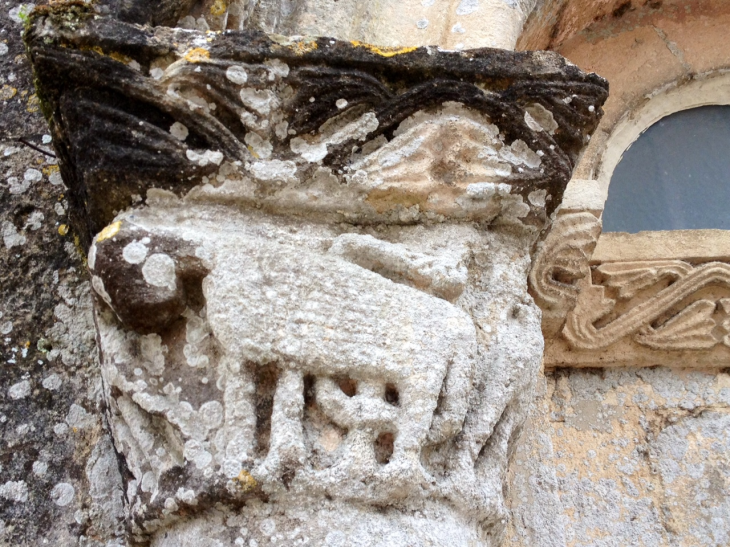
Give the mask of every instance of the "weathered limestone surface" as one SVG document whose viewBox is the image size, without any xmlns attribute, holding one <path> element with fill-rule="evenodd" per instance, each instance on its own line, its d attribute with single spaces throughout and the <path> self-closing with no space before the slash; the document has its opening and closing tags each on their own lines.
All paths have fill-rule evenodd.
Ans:
<svg viewBox="0 0 730 547">
<path fill-rule="evenodd" d="M 135 2 L 120 2 L 116 0 L 103 0 L 102 4 L 117 18 L 132 23 L 174 26 L 205 31 L 255 29 L 282 35 L 330 36 L 344 40 L 352 40 L 393 47 L 436 45 L 455 50 L 483 47 L 514 48 L 526 19 L 536 4 L 535 0 L 415 0 L 373 0 L 365 2 L 356 0 L 229 0 L 202 0 Z"/>
<path fill-rule="evenodd" d="M 546 375 L 516 454 L 511 471 L 512 528 L 504 545 L 540 547 L 641 545 L 646 547 L 681 546 L 721 546 L 730 542 L 728 495 L 730 490 L 728 418 L 730 414 L 730 375 L 726 372 L 685 371 L 660 367 L 605 370 L 562 369 Z"/>
<path fill-rule="evenodd" d="M 0 544 L 11 546 L 62 545 L 103 545 L 122 532 L 122 495 L 116 457 L 99 408 L 101 389 L 98 365 L 96 360 L 91 296 L 84 265 L 68 223 L 68 200 L 55 159 L 18 142 L 19 137 L 47 151 L 52 151 L 48 127 L 41 115 L 30 68 L 21 38 L 24 13 L 31 11 L 15 0 L 3 3 L 0 12 L 0 156 L 2 175 L 0 182 L 0 358 Z"/>
<path fill-rule="evenodd" d="M 538 310 L 527 294 L 525 282 L 535 242 L 558 203 L 579 153 L 599 118 L 607 87 L 599 77 L 582 73 L 552 54 L 479 50 L 448 54 L 435 48 L 385 48 L 320 39 L 275 39 L 249 32 L 219 34 L 130 26 L 78 5 L 49 8 L 33 16 L 27 37 L 43 107 L 47 113 L 82 244 L 93 239 L 88 255 L 107 417 L 120 458 L 127 522 L 133 540 L 154 545 L 271 543 L 328 544 L 499 545 L 507 522 L 503 480 L 540 368 L 542 345 Z"/>
</svg>

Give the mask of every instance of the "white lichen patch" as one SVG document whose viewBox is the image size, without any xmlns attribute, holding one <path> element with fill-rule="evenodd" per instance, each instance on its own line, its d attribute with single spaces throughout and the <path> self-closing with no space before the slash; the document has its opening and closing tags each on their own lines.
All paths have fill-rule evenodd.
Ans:
<svg viewBox="0 0 730 547">
<path fill-rule="evenodd" d="M 9 221 L 4 221 L 2 224 L 2 235 L 4 244 L 7 249 L 10 249 L 16 246 L 23 246 L 27 241 L 25 234 L 19 232 L 13 223 Z"/>
<path fill-rule="evenodd" d="M 269 59 L 264 62 L 265 66 L 269 68 L 270 73 L 279 78 L 285 78 L 289 75 L 290 71 L 290 67 L 284 62 L 279 59 Z"/>
<path fill-rule="evenodd" d="M 29 380 L 24 380 L 12 385 L 8 390 L 8 398 L 15 400 L 23 399 L 29 396 L 31 392 L 31 385 Z"/>
<path fill-rule="evenodd" d="M 148 284 L 157 287 L 163 287 L 174 291 L 176 286 L 175 262 L 169 255 L 162 253 L 157 253 L 150 256 L 145 262 L 142 268 L 142 273 L 145 280 Z"/>
<path fill-rule="evenodd" d="M 58 374 L 54 373 L 46 377 L 42 382 L 42 386 L 46 389 L 53 391 L 57 390 L 62 384 L 62 379 Z"/>
<path fill-rule="evenodd" d="M 287 183 L 296 181 L 295 176 L 297 172 L 297 168 L 295 163 L 290 161 L 271 160 L 269 161 L 259 161 L 252 164 L 250 168 L 251 174 L 257 179 L 263 181 L 272 182 L 277 181 L 283 183 Z"/>
<path fill-rule="evenodd" d="M 266 159 L 270 157 L 273 150 L 273 146 L 270 142 L 254 132 L 250 132 L 245 135 L 244 140 L 253 156 L 258 159 Z"/>
<path fill-rule="evenodd" d="M 325 158 L 328 152 L 326 143 L 315 143 L 311 144 L 299 136 L 290 141 L 290 147 L 293 152 L 300 155 L 305 161 L 312 163 L 318 162 Z"/>
<path fill-rule="evenodd" d="M 329 130 L 323 130 L 315 141 L 310 141 L 298 136 L 291 140 L 290 147 L 293 152 L 300 155 L 306 161 L 312 163 L 319 162 L 328 155 L 328 146 L 338 145 L 349 140 L 364 140 L 372 132 L 378 128 L 379 122 L 374 113 L 368 111 L 356 119 L 338 128 L 334 123 Z M 344 108 L 347 104 L 347 100 L 341 99 L 337 101 L 338 108 Z"/>
<path fill-rule="evenodd" d="M 23 194 L 27 191 L 31 184 L 32 183 L 24 178 L 21 182 L 17 177 L 12 176 L 7 179 L 10 194 L 17 195 Z"/>
<path fill-rule="evenodd" d="M 251 88 L 245 88 L 240 91 L 240 99 L 244 106 L 263 116 L 267 116 L 271 113 L 272 109 L 276 104 L 276 95 L 270 90 L 262 90 Z"/>
<path fill-rule="evenodd" d="M 51 492 L 51 498 L 55 504 L 61 507 L 68 506 L 73 501 L 75 494 L 75 489 L 71 484 L 63 482 L 55 485 Z"/>
<path fill-rule="evenodd" d="M 248 80 L 248 76 L 247 72 L 245 68 L 239 65 L 231 65 L 226 70 L 226 78 L 233 83 L 239 85 L 244 85 Z"/>
<path fill-rule="evenodd" d="M 201 153 L 188 149 L 186 152 L 187 159 L 201 167 L 204 167 L 210 164 L 220 165 L 224 158 L 223 154 L 219 151 L 215 151 L 207 150 Z"/>
<path fill-rule="evenodd" d="M 30 168 L 25 171 L 23 179 L 29 183 L 33 183 L 40 182 L 43 177 L 42 172 L 34 168 Z"/>
<path fill-rule="evenodd" d="M 62 176 L 60 172 L 61 171 L 53 171 L 49 176 L 49 181 L 52 185 L 57 186 L 62 185 L 60 186 L 64 186 Z"/>
<path fill-rule="evenodd" d="M 213 457 L 211 453 L 204 449 L 203 445 L 198 441 L 190 440 L 185 443 L 184 456 L 186 460 L 190 461 L 200 470 L 204 469 L 212 463 Z"/>
<path fill-rule="evenodd" d="M 33 211 L 29 216 L 23 229 L 30 229 L 31 231 L 35 231 L 41 228 L 43 221 L 45 218 L 44 214 L 40 211 Z"/>
<path fill-rule="evenodd" d="M 49 465 L 45 461 L 38 460 L 33 463 L 32 468 L 33 474 L 38 477 L 42 477 L 45 476 Z"/>
<path fill-rule="evenodd" d="M 179 122 L 174 122 L 170 128 L 170 134 L 178 140 L 182 142 L 186 140 L 189 134 L 188 128 L 183 124 Z"/>
<path fill-rule="evenodd" d="M 66 420 L 67 425 L 74 430 L 79 430 L 94 426 L 97 420 L 96 416 L 89 413 L 81 406 L 76 404 L 72 404 L 67 415 Z"/>
<path fill-rule="evenodd" d="M 511 185 L 503 183 L 480 182 L 478 183 L 469 184 L 466 189 L 466 192 L 469 197 L 476 200 L 488 200 L 495 196 L 505 195 L 509 195 L 511 191 Z"/>
<path fill-rule="evenodd" d="M 125 246 L 123 250 L 123 257 L 125 261 L 131 264 L 140 264 L 145 261 L 149 250 L 147 246 L 142 241 L 133 241 Z"/>
<path fill-rule="evenodd" d="M 25 481 L 8 481 L 0 486 L 0 497 L 9 501 L 19 503 L 24 503 L 28 501 L 28 488 Z"/>
<path fill-rule="evenodd" d="M 533 205 L 537 207 L 544 207 L 546 204 L 547 194 L 547 190 L 541 189 L 543 190 L 536 190 L 528 194 L 528 201 Z"/>
</svg>

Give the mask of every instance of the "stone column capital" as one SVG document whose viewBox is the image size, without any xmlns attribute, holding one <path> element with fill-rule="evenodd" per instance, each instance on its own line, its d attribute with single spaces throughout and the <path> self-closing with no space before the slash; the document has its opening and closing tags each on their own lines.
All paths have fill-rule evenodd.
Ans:
<svg viewBox="0 0 730 547">
<path fill-rule="evenodd" d="M 146 199 L 148 190 L 154 188 L 211 199 L 228 200 L 277 213 L 311 215 L 334 222 L 406 223 L 452 219 L 490 222 L 504 213 L 540 228 L 559 203 L 577 157 L 598 123 L 608 84 L 595 74 L 585 74 L 553 52 L 515 52 L 488 48 L 455 52 L 434 47 L 390 48 L 324 38 L 285 38 L 252 31 L 204 33 L 180 29 L 139 27 L 96 14 L 91 8 L 70 4 L 37 10 L 25 36 L 37 77 L 38 93 L 54 134 L 64 180 L 70 186 L 75 218 L 86 243 L 121 211 Z M 236 189 L 218 188 L 221 171 L 237 171 L 248 181 Z"/>
<path fill-rule="evenodd" d="M 159 547 L 190 544 L 225 545 L 498 545 L 507 519 L 502 482 L 540 367 L 543 347 L 539 310 L 527 293 L 527 277 L 536 240 L 559 205 L 574 164 L 599 119 L 608 84 L 598 76 L 583 73 L 554 53 L 494 50 L 442 51 L 438 47 L 390 48 L 326 38 L 288 38 L 247 31 L 217 33 L 137 26 L 102 16 L 77 3 L 36 10 L 29 23 L 26 40 L 78 230 L 88 254 L 109 423 L 124 468 L 127 517 L 133 537 Z"/>
</svg>

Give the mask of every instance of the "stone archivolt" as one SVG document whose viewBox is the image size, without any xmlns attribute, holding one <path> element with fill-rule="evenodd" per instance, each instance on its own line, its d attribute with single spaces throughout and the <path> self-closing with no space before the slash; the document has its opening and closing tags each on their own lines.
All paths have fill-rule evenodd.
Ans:
<svg viewBox="0 0 730 547">
<path fill-rule="evenodd" d="M 562 338 L 570 349 L 599 352 L 627 339 L 650 349 L 691 351 L 708 350 L 720 345 L 730 346 L 728 311 L 730 303 L 730 265 L 720 262 L 691 263 L 679 260 L 616 261 L 591 265 L 591 257 L 601 231 L 600 222 L 593 214 L 579 212 L 559 216 L 535 258 L 530 276 L 531 290 L 543 311 L 543 328 L 547 338 Z"/>
</svg>

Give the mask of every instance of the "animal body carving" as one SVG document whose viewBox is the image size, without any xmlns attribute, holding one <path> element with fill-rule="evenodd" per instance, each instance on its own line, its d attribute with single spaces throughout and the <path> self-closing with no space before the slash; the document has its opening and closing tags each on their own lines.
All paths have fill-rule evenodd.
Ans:
<svg viewBox="0 0 730 547">
<path fill-rule="evenodd" d="M 366 452 L 368 461 L 360 462 L 359 473 L 385 474 L 403 481 L 423 478 L 419 461 L 421 447 L 428 441 L 435 444 L 459 432 L 467 410 L 467 390 L 455 389 L 459 385 L 471 385 L 476 351 L 476 337 L 473 322 L 465 312 L 443 300 L 385 278 L 334 256 L 304 253 L 286 245 L 254 241 L 233 261 L 228 261 L 225 268 L 215 268 L 204 282 L 208 319 L 228 359 L 229 375 L 238 375 L 247 362 L 259 365 L 276 364 L 281 371 L 275 397 L 269 455 L 258 473 L 282 473 L 284 465 L 301 465 L 304 450 L 298 416 L 301 416 L 303 382 L 306 375 L 314 376 L 317 403 L 336 424 L 348 430 L 348 445 L 373 444 L 380 433 L 389 433 L 395 436 L 393 456 L 380 471 L 372 448 Z M 354 393 L 346 394 L 336 383 L 343 377 L 355 382 Z M 385 400 L 388 383 L 397 389 L 398 407 Z M 445 395 L 438 413 L 434 417 L 440 392 Z M 352 465 L 349 455 L 345 455 L 343 465 Z"/>
</svg>

